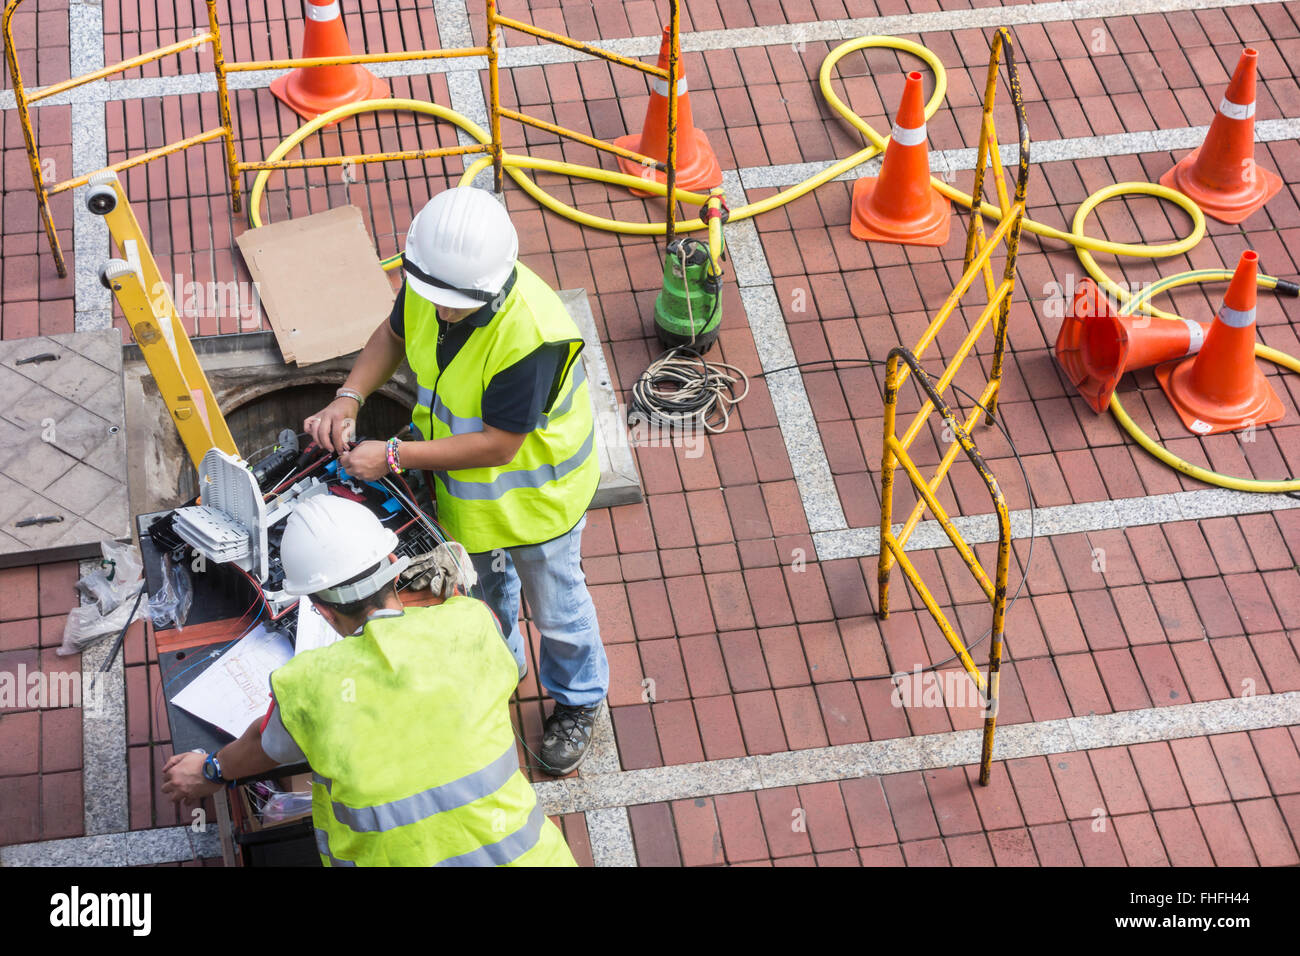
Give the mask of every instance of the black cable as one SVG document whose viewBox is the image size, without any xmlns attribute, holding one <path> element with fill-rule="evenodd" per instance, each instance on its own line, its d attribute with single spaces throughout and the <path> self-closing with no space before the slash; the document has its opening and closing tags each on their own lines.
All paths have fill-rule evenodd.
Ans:
<svg viewBox="0 0 1300 956">
<path fill-rule="evenodd" d="M 147 586 L 147 582 L 142 581 L 129 614 L 125 623 L 116 638 L 107 657 L 92 682 L 92 687 L 97 676 L 108 671 L 120 650 L 123 644 L 125 636 L 130 626 L 134 622 L 136 613 Z"/>
<path fill-rule="evenodd" d="M 1005 609 L 1004 618 L 1008 616 L 1023 591 L 1031 566 L 1036 540 L 1036 505 L 1031 483 L 1021 456 L 1008 431 L 996 415 L 990 415 L 984 406 L 958 385 L 950 383 L 951 387 L 983 412 L 1005 438 L 1015 458 L 1022 475 L 1029 498 L 1030 521 L 1029 550 L 1025 560 L 1020 583 Z M 778 372 L 818 365 L 829 365 L 833 368 L 838 365 L 867 366 L 882 366 L 886 361 L 868 359 L 827 359 L 796 363 L 764 371 L 755 377 L 761 377 Z M 925 673 L 936 670 L 959 658 L 957 653 L 943 660 L 907 673 Z M 893 679 L 895 672 L 852 679 L 856 682 L 884 679 Z M 991 634 L 992 626 L 982 636 L 965 647 L 968 652 L 982 644 Z"/>
</svg>

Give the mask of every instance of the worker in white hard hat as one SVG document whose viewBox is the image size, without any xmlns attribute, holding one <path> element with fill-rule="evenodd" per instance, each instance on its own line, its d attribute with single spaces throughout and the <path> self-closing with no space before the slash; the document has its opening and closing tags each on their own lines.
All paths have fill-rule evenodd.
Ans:
<svg viewBox="0 0 1300 956">
<path fill-rule="evenodd" d="M 305 760 L 313 770 L 312 805 L 317 847 L 326 866 L 576 865 L 559 829 L 541 811 L 531 784 L 520 771 L 508 703 L 519 677 L 492 612 L 483 602 L 454 592 L 467 579 L 449 572 L 436 587 L 445 600 L 433 607 L 402 607 L 394 582 L 410 560 L 393 555 L 398 539 L 364 505 L 323 493 L 300 503 L 287 520 L 280 551 L 286 593 L 304 596 L 298 614 L 320 613 L 343 640 L 298 654 L 271 674 L 273 703 L 265 719 L 254 722 L 241 738 L 210 754 L 187 753 L 173 757 L 164 768 L 164 792 L 178 799 L 198 799 L 225 783 Z"/>
<path fill-rule="evenodd" d="M 371 481 L 394 470 L 419 469 L 433 473 L 439 521 L 470 551 L 488 602 L 501 620 L 522 677 L 526 667 L 523 636 L 518 624 L 521 585 L 541 637 L 539 679 L 557 703 L 544 728 L 540 763 L 552 774 L 571 773 L 585 757 L 608 690 L 608 664 L 580 562 L 585 513 L 599 482 L 592 404 L 580 356 L 582 336 L 554 290 L 518 259 L 518 236 L 503 206 L 487 191 L 460 186 L 445 190 L 427 203 L 411 223 L 404 252 L 405 282 L 389 317 L 372 335 L 330 406 L 305 421 L 304 429 L 326 449 L 339 451 L 346 472 Z M 364 399 L 391 377 L 405 355 L 420 386 L 412 420 L 423 441 L 368 441 L 348 448 L 349 435 Z"/>
</svg>

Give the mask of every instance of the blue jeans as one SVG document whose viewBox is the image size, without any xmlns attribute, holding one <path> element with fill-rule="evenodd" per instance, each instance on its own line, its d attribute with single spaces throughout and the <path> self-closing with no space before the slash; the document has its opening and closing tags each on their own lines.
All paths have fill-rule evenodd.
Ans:
<svg viewBox="0 0 1300 956">
<path fill-rule="evenodd" d="M 567 534 L 538 545 L 522 546 L 471 555 L 486 603 L 492 608 L 506 634 L 506 643 L 518 663 L 521 678 L 526 670 L 524 636 L 518 622 L 521 584 L 541 639 L 539 675 L 542 686 L 559 702 L 569 706 L 590 706 L 604 699 L 608 690 L 609 666 L 600 636 L 596 614 L 581 566 L 581 536 L 586 516 Z"/>
</svg>

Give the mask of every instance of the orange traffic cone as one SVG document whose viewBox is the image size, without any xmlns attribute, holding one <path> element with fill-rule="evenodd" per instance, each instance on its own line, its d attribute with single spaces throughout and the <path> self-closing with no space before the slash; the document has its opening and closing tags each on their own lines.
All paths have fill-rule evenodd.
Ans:
<svg viewBox="0 0 1300 956">
<path fill-rule="evenodd" d="M 1190 320 L 1172 321 L 1141 316 L 1120 316 L 1093 281 L 1085 278 L 1080 284 L 1055 343 L 1056 359 L 1071 381 L 1095 412 L 1104 413 L 1123 373 L 1195 354 L 1200 350 L 1211 324 Z"/>
<path fill-rule="evenodd" d="M 1260 208 L 1282 188 L 1282 181 L 1276 174 L 1257 165 L 1254 159 L 1254 128 L 1257 50 L 1245 48 L 1203 144 L 1161 177 L 1160 184 L 1179 190 L 1192 198 L 1205 214 L 1226 223 L 1239 223 Z"/>
<path fill-rule="evenodd" d="M 390 95 L 387 85 L 362 66 L 347 64 L 298 68 L 272 82 L 271 93 L 308 121 L 338 106 L 364 100 L 386 98 Z M 344 56 L 351 53 L 342 18 L 339 0 L 307 0 L 302 58 Z"/>
<path fill-rule="evenodd" d="M 948 240 L 950 221 L 949 201 L 931 186 L 921 73 L 915 71 L 908 74 L 902 100 L 886 151 L 879 177 L 858 179 L 853 189 L 851 231 L 858 239 L 940 247 Z"/>
<path fill-rule="evenodd" d="M 1199 353 L 1193 358 L 1162 365 L 1156 369 L 1156 376 L 1180 416 L 1189 429 L 1201 435 L 1215 434 L 1276 421 L 1284 415 L 1284 407 L 1260 369 L 1254 356 L 1256 309 L 1257 252 L 1245 251 L 1242 255 L 1225 296 L 1224 303 L 1215 318 Z"/>
<path fill-rule="evenodd" d="M 677 118 L 678 122 L 676 188 L 688 191 L 704 191 L 722 184 L 722 174 L 718 160 L 704 133 L 694 127 L 686 77 L 682 74 L 677 81 Z M 651 96 L 642 133 L 625 135 L 614 140 L 615 144 L 663 162 L 667 161 L 668 93 L 667 81 L 657 77 L 653 80 Z M 666 174 L 619 155 L 616 160 L 625 174 L 664 183 Z M 671 47 L 671 30 L 665 27 L 657 66 L 664 70 L 668 69 Z M 645 196 L 653 195 L 633 188 L 635 194 Z"/>
</svg>

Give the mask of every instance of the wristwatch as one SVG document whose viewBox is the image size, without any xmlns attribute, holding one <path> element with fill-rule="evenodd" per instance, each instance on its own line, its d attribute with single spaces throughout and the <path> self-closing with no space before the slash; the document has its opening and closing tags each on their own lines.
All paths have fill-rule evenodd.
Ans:
<svg viewBox="0 0 1300 956">
<path fill-rule="evenodd" d="M 222 769 L 215 750 L 207 755 L 203 764 L 203 774 L 204 778 L 211 782 L 224 783 L 229 782 L 222 776 Z"/>
<path fill-rule="evenodd" d="M 357 401 L 359 409 L 365 405 L 365 398 L 358 392 L 350 388 L 342 387 L 336 391 L 336 397 L 345 397 L 353 399 Z"/>
</svg>

